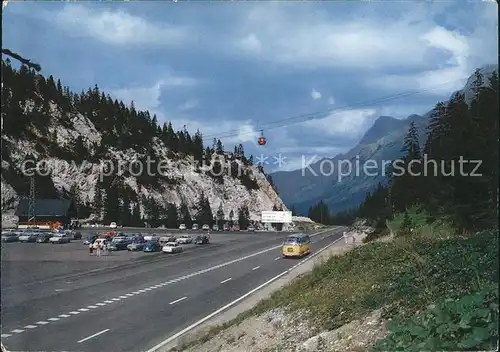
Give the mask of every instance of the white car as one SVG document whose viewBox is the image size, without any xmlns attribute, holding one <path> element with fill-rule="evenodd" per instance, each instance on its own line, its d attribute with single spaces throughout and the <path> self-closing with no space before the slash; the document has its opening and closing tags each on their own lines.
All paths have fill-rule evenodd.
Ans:
<svg viewBox="0 0 500 352">
<path fill-rule="evenodd" d="M 53 244 L 58 243 L 62 244 L 63 243 L 69 243 L 70 241 L 70 239 L 68 235 L 64 233 L 58 233 L 53 236 L 54 237 L 49 238 L 49 242 Z"/>
<path fill-rule="evenodd" d="M 202 226 L 202 230 L 210 230 L 210 229 L 209 225 L 206 224 Z"/>
<path fill-rule="evenodd" d="M 187 229 L 185 224 L 180 224 L 179 229 L 180 230 L 186 230 Z"/>
<path fill-rule="evenodd" d="M 198 230 L 199 229 L 198 224 L 193 224 L 192 226 L 192 230 Z"/>
<path fill-rule="evenodd" d="M 167 242 L 164 247 L 163 245 L 162 251 L 165 253 L 179 253 L 183 251 L 182 245 L 181 247 L 178 242 Z"/>
<path fill-rule="evenodd" d="M 189 235 L 181 235 L 181 236 L 177 238 L 177 243 L 182 244 L 189 244 L 193 242 L 193 238 Z"/>
<path fill-rule="evenodd" d="M 154 241 L 159 239 L 159 237 L 155 234 L 150 234 L 152 235 L 147 235 L 143 237 L 146 242 L 150 241 Z"/>
<path fill-rule="evenodd" d="M 37 239 L 38 234 L 36 231 L 32 230 L 30 230 L 23 232 L 19 237 L 19 242 L 23 243 L 30 242 L 36 242 L 36 237 Z"/>
<path fill-rule="evenodd" d="M 117 226 L 116 222 L 111 222 L 109 226 L 111 228 L 117 228 Z"/>
</svg>

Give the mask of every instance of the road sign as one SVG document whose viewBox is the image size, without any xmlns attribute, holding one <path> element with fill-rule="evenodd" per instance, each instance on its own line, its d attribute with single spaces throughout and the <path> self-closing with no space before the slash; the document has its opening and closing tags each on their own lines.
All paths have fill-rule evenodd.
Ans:
<svg viewBox="0 0 500 352">
<path fill-rule="evenodd" d="M 292 212 L 290 211 L 262 211 L 261 216 L 261 222 L 266 223 L 291 223 L 292 221 Z"/>
</svg>

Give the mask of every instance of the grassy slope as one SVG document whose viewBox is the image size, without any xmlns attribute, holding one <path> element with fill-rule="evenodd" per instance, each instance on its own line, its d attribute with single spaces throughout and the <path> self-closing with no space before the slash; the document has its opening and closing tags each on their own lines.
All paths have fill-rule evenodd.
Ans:
<svg viewBox="0 0 500 352">
<path fill-rule="evenodd" d="M 384 308 L 386 318 L 398 323 L 391 326 L 392 334 L 377 346 L 383 350 L 449 348 L 460 350 L 466 345 L 486 347 L 497 339 L 498 331 L 485 321 L 472 323 L 462 328 L 449 327 L 459 324 L 465 314 L 469 314 L 467 321 L 471 320 L 470 313 L 436 313 L 439 317 L 430 322 L 422 323 L 422 314 L 430 312 L 429 304 L 437 303 L 441 310 L 450 308 L 442 301 L 448 298 L 452 299 L 475 293 L 484 293 L 490 301 L 483 297 L 486 307 L 481 306 L 465 308 L 455 307 L 449 309 L 468 311 L 482 309 L 486 319 L 498 326 L 498 316 L 495 305 L 490 305 L 498 296 L 498 232 L 484 232 L 469 236 L 450 235 L 451 231 L 443 223 L 433 227 L 424 225 L 425 214 L 414 211 L 410 214 L 418 230 L 408 238 L 398 238 L 388 243 L 371 243 L 355 249 L 343 256 L 330 258 L 327 262 L 314 268 L 312 272 L 294 281 L 268 299 L 260 302 L 255 308 L 241 315 L 234 321 L 224 326 L 214 328 L 210 335 L 251 315 L 256 315 L 275 307 L 283 307 L 287 309 L 306 309 L 309 313 L 308 318 L 320 329 L 335 329 L 355 319 L 362 318 L 375 309 Z M 391 228 L 397 229 L 401 221 L 400 216 L 391 223 Z M 470 339 L 465 345 L 458 345 L 461 339 Z M 429 326 L 443 323 L 442 327 Z M 478 323 L 483 330 L 477 330 Z M 421 333 L 414 336 L 415 331 Z"/>
</svg>

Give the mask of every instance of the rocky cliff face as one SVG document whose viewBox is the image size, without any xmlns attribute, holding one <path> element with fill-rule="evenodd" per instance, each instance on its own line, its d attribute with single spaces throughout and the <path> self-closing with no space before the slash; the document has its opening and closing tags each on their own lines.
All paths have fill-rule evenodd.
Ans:
<svg viewBox="0 0 500 352">
<path fill-rule="evenodd" d="M 174 132 L 170 124 L 161 125 L 146 112 L 135 111 L 133 104 L 129 107 L 98 91 L 97 87 L 85 93 L 75 94 L 51 77 L 46 78 L 23 68 L 19 71 L 12 68 L 8 62 L 2 64 L 5 75 L 2 97 L 2 214 L 12 213 L 20 197 L 29 195 L 29 168 L 38 165 L 35 181 L 38 198 L 48 198 L 74 196 L 87 210 L 87 215 L 97 221 L 107 210 L 96 211 L 99 207 L 106 208 L 102 203 L 116 190 L 120 206 L 126 201 L 128 207 L 138 206 L 142 216 L 147 216 L 146 203 L 153 201 L 160 210 L 167 210 L 167 204 L 186 205 L 193 217 L 199 209 L 200 194 L 207 199 L 214 217 L 221 206 L 226 218 L 232 210 L 237 220 L 239 208 L 248 207 L 250 218 L 258 219 L 262 210 L 271 210 L 275 207 L 287 209 L 259 167 L 251 165 L 241 149 L 237 154 L 224 152 L 221 142 L 216 148 L 204 148 L 200 131 L 193 137 L 186 131 Z M 139 164 L 145 169 L 140 172 Z"/>
</svg>

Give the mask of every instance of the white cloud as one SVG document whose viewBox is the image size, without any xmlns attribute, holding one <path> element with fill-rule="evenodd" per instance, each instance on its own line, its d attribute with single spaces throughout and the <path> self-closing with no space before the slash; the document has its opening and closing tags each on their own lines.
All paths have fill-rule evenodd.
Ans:
<svg viewBox="0 0 500 352">
<path fill-rule="evenodd" d="M 317 91 L 313 88 L 311 92 L 311 97 L 315 100 L 320 99 L 322 97 L 321 93 Z"/>
<path fill-rule="evenodd" d="M 371 121 L 371 118 L 378 112 L 374 109 L 354 109 L 352 110 L 343 110 L 335 111 L 323 118 L 311 120 L 305 122 L 301 124 L 301 128 L 307 128 L 332 136 L 346 134 L 355 135 L 355 136 L 363 134 Z"/>
<path fill-rule="evenodd" d="M 453 4 L 449 3 L 413 3 L 404 4 L 400 3 L 389 8 L 379 4 L 375 7 L 364 3 L 362 7 L 353 4 L 349 6 L 349 12 L 331 18 L 324 11 L 313 9 L 307 5 L 293 6 L 296 4 L 268 3 L 255 5 L 246 15 L 233 43 L 238 50 L 244 50 L 245 55 L 254 56 L 273 62 L 306 69 L 331 68 L 371 70 L 398 69 L 424 70 L 433 68 L 436 63 L 436 50 L 440 50 L 449 56 L 449 63 L 463 68 L 463 60 L 470 61 L 470 48 L 473 41 L 483 42 L 483 46 L 492 45 L 483 39 L 496 37 L 498 19 L 493 20 L 495 13 L 492 6 L 477 5 L 469 16 L 474 17 L 482 14 L 487 7 L 488 15 L 482 15 L 488 19 L 487 30 L 478 22 L 476 30 L 466 37 L 439 26 L 436 19 L 452 18 L 456 13 L 448 10 Z M 430 78 L 438 77 L 442 73 L 452 77 L 460 76 L 462 72 L 459 68 L 457 71 L 440 71 L 432 74 Z M 259 50 L 241 44 L 249 41 L 249 36 L 259 39 Z M 475 54 L 479 57 L 488 49 L 484 47 Z M 332 3 L 330 10 L 337 12 L 336 7 L 341 5 Z"/>
<path fill-rule="evenodd" d="M 199 83 L 196 79 L 189 77 L 175 76 L 166 74 L 164 78 L 159 80 L 150 86 L 139 86 L 116 89 L 107 89 L 104 91 L 109 91 L 111 96 L 120 100 L 127 104 L 129 104 L 132 100 L 137 110 L 147 110 L 152 114 L 156 114 L 160 120 L 164 119 L 165 115 L 163 112 L 158 110 L 160 103 L 160 99 L 163 89 L 169 89 L 181 87 L 191 87 Z M 189 103 L 193 104 L 198 102 L 192 101 Z"/>
<path fill-rule="evenodd" d="M 261 41 L 258 39 L 254 33 L 250 33 L 240 41 L 238 43 L 238 47 L 239 45 L 240 49 L 248 52 L 258 53 L 261 51 L 262 47 Z"/>
<path fill-rule="evenodd" d="M 155 24 L 147 21 L 143 18 L 135 16 L 121 10 L 113 11 L 109 10 L 99 11 L 93 11 L 83 5 L 77 4 L 67 4 L 60 12 L 47 12 L 44 17 L 48 21 L 55 21 L 58 25 L 64 29 L 65 33 L 78 35 L 83 34 L 100 40 L 108 44 L 121 45 L 147 44 L 151 45 L 172 46 L 183 44 L 192 37 L 189 29 L 181 27 L 169 26 L 164 23 L 160 24 Z"/>
<path fill-rule="evenodd" d="M 333 105 L 335 104 L 335 101 L 333 97 L 329 97 L 328 104 Z"/>
<path fill-rule="evenodd" d="M 467 61 L 469 56 L 470 48 L 466 37 L 456 32 L 437 26 L 420 36 L 429 48 L 434 48 L 448 52 L 451 56 L 447 62 L 437 69 L 426 70 L 415 74 L 401 75 L 388 75 L 381 77 L 375 77 L 367 80 L 368 85 L 375 88 L 382 88 L 395 91 L 400 90 L 404 87 L 420 90 L 422 93 L 436 95 L 450 94 L 451 92 L 462 88 L 473 69 Z"/>
<path fill-rule="evenodd" d="M 192 99 L 194 100 L 188 100 L 184 103 L 177 107 L 179 108 L 176 108 L 180 111 L 186 111 L 191 110 L 199 106 L 199 104 L 198 100 Z"/>
</svg>

